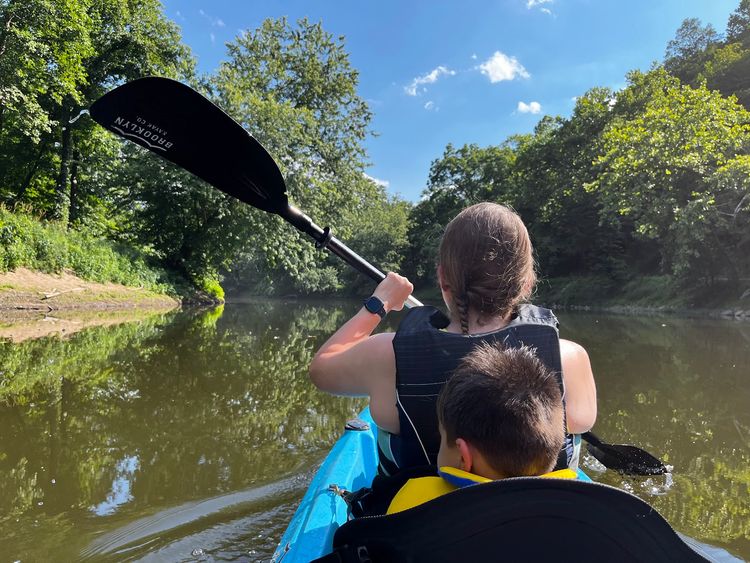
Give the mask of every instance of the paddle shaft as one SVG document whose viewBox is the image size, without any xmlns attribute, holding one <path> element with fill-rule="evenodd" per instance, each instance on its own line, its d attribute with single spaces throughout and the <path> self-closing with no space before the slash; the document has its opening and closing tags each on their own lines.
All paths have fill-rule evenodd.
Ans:
<svg viewBox="0 0 750 563">
<path fill-rule="evenodd" d="M 316 242 L 316 246 L 324 248 L 347 263 L 356 270 L 378 283 L 385 279 L 386 275 L 355 252 L 338 239 L 330 234 L 330 228 L 323 229 L 312 221 L 310 217 L 294 206 L 290 205 L 277 213 L 297 229 L 313 238 Z M 404 304 L 410 308 L 424 305 L 411 294 Z"/>
</svg>

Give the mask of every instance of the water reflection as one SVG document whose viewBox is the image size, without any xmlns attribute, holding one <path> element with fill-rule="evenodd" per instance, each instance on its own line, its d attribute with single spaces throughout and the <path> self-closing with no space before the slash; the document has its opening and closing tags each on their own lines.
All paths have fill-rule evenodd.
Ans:
<svg viewBox="0 0 750 563">
<path fill-rule="evenodd" d="M 0 344 L 0 551 L 12 560 L 76 560 L 83 556 L 101 560 L 200 560 L 206 558 L 268 560 L 316 465 L 340 433 L 343 421 L 361 408 L 361 401 L 330 397 L 313 389 L 305 374 L 315 348 L 352 313 L 356 305 L 265 302 L 237 305 L 202 313 L 174 312 L 156 315 L 136 323 L 84 330 L 65 339 L 55 337 Z M 750 326 L 737 323 L 569 314 L 561 316 L 563 335 L 580 342 L 589 350 L 598 381 L 600 414 L 596 430 L 607 441 L 629 443 L 645 448 L 674 467 L 673 475 L 650 478 L 625 478 L 586 461 L 588 470 L 596 480 L 631 490 L 654 506 L 680 531 L 750 558 L 750 392 L 746 382 L 750 364 Z"/>
<path fill-rule="evenodd" d="M 358 401 L 332 398 L 313 389 L 305 375 L 318 337 L 340 321 L 343 310 L 327 307 L 290 307 L 280 304 L 261 304 L 225 311 L 159 315 L 141 323 L 84 331 L 64 340 L 53 338 L 0 345 L 0 371 L 4 371 L 0 393 L 4 406 L 0 410 L 0 552 L 21 558 L 45 559 L 68 552 L 73 560 L 89 535 L 190 499 L 204 499 L 264 482 L 273 482 L 312 466 L 335 439 L 344 420 L 359 409 Z"/>
<path fill-rule="evenodd" d="M 621 317 L 577 314 L 562 316 L 561 332 L 588 348 L 596 374 L 599 396 L 599 414 L 596 432 L 611 442 L 631 443 L 646 449 L 673 467 L 672 484 L 659 479 L 626 478 L 611 472 L 603 473 L 597 480 L 629 490 L 652 504 L 679 531 L 711 543 L 723 545 L 738 554 L 750 559 L 750 446 L 739 429 L 750 427 L 750 387 L 746 384 L 750 369 L 750 326 L 746 323 L 694 319 Z"/>
</svg>

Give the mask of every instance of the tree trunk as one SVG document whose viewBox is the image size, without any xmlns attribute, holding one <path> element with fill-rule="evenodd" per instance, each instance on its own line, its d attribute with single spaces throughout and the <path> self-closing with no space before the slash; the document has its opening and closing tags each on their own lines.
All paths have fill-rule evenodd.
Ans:
<svg viewBox="0 0 750 563">
<path fill-rule="evenodd" d="M 20 202 L 23 198 L 30 185 L 31 182 L 42 160 L 47 144 L 47 139 L 44 139 L 40 144 L 37 155 L 28 172 L 24 180 L 16 194 L 13 200 L 14 205 Z"/>
<path fill-rule="evenodd" d="M 6 13 L 0 29 L 0 59 L 2 58 L 7 46 L 8 31 L 10 30 L 11 24 L 13 19 L 10 12 L 11 3 L 6 8 Z M 2 135 L 4 120 L 5 105 L 3 102 L 0 106 L 0 135 Z"/>
<path fill-rule="evenodd" d="M 73 152 L 70 174 L 70 200 L 69 217 L 70 223 L 73 223 L 79 219 L 80 211 L 78 192 L 78 176 L 80 156 L 80 152 L 74 149 Z"/>
<path fill-rule="evenodd" d="M 0 34 L 0 57 L 2 57 L 7 47 L 7 43 L 8 33 L 10 29 L 13 20 L 13 16 L 11 10 L 13 3 L 9 3 L 9 4 L 6 8 L 5 16 L 2 22 L 2 28 Z"/>
<path fill-rule="evenodd" d="M 61 150 L 60 157 L 60 164 L 55 205 L 53 213 L 53 217 L 58 220 L 64 229 L 68 227 L 70 207 L 70 194 L 69 179 L 73 148 L 72 132 L 69 123 L 69 114 L 64 112 L 62 121 L 63 125 Z"/>
</svg>

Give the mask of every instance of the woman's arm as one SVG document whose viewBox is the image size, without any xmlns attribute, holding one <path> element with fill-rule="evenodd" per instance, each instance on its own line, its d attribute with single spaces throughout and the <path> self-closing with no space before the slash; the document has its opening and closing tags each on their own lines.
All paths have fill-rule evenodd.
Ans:
<svg viewBox="0 0 750 563">
<path fill-rule="evenodd" d="M 363 307 L 325 342 L 317 352 L 309 368 L 311 379 L 318 388 L 331 393 L 350 395 L 370 395 L 370 390 L 373 384 L 372 377 L 376 377 L 383 369 L 391 366 L 395 369 L 392 346 L 393 332 L 370 336 L 381 320 L 379 315 L 370 312 Z M 382 301 L 386 312 L 402 309 L 405 301 L 413 290 L 413 285 L 404 277 L 389 271 L 385 279 L 377 286 L 373 294 Z"/>
<path fill-rule="evenodd" d="M 325 342 L 317 352 L 309 368 L 311 380 L 319 389 L 333 394 L 369 396 L 371 413 L 378 426 L 392 433 L 399 433 L 398 413 L 396 407 L 396 376 L 395 357 L 392 345 L 394 333 L 371 334 L 381 320 L 379 315 L 371 313 L 363 307 Z M 394 273 L 389 273 L 372 294 L 383 300 L 385 311 L 400 310 L 414 288 L 406 278 Z"/>
<path fill-rule="evenodd" d="M 596 386 L 589 358 L 585 349 L 577 343 L 568 340 L 560 339 L 560 343 L 563 379 L 565 384 L 566 415 L 568 430 L 572 433 L 579 434 L 590 430 L 596 421 L 597 411 Z"/>
</svg>

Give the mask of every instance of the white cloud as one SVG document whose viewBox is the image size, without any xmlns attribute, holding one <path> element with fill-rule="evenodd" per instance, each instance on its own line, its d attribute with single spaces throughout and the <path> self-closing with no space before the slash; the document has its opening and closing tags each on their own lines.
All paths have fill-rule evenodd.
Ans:
<svg viewBox="0 0 750 563">
<path fill-rule="evenodd" d="M 491 83 L 501 82 L 507 80 L 512 80 L 518 77 L 529 79 L 530 75 L 519 61 L 514 57 L 510 57 L 497 50 L 490 58 L 478 67 L 482 73 L 489 77 Z"/>
<path fill-rule="evenodd" d="M 220 18 L 216 18 L 206 13 L 203 9 L 199 9 L 199 14 L 205 19 L 209 22 L 212 27 L 225 27 L 225 22 Z"/>
<path fill-rule="evenodd" d="M 210 37 L 211 43 L 215 43 L 216 38 L 214 33 L 210 33 L 209 35 Z"/>
<path fill-rule="evenodd" d="M 524 113 L 539 114 L 541 111 L 541 106 L 537 101 L 533 101 L 528 104 L 520 100 L 518 103 L 517 109 L 520 113 Z"/>
<path fill-rule="evenodd" d="M 424 109 L 429 110 L 437 109 L 433 101 L 429 101 L 424 105 Z"/>
<path fill-rule="evenodd" d="M 551 9 L 544 5 L 549 5 L 553 4 L 554 0 L 527 0 L 526 7 L 530 10 L 534 8 L 538 8 L 542 12 L 549 15 L 553 15 Z"/>
<path fill-rule="evenodd" d="M 420 86 L 427 84 L 431 84 L 436 82 L 440 76 L 452 76 L 456 74 L 456 72 L 443 66 L 439 66 L 425 75 L 420 77 L 414 78 L 409 86 L 403 87 L 406 93 L 411 96 L 416 96 L 420 91 Z M 425 92 L 426 88 L 422 88 L 420 92 Z"/>
<path fill-rule="evenodd" d="M 472 60 L 476 60 L 477 59 L 477 55 L 476 54 L 472 54 L 471 57 Z"/>
<path fill-rule="evenodd" d="M 386 188 L 390 185 L 389 181 L 379 179 L 371 176 L 365 173 L 363 173 L 364 177 L 369 180 L 382 187 Z"/>
</svg>

